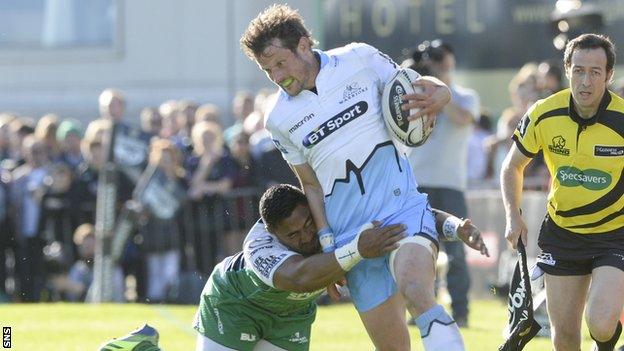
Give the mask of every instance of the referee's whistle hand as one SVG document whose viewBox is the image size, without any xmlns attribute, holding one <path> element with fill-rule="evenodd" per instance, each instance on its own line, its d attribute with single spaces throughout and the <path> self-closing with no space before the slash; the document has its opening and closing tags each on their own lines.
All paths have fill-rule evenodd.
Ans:
<svg viewBox="0 0 624 351">
<path fill-rule="evenodd" d="M 524 245 L 527 246 L 527 232 L 528 232 L 526 224 L 519 213 L 518 215 L 513 215 L 508 218 L 506 222 L 505 236 L 506 240 L 510 243 L 515 250 L 517 247 L 518 238 L 521 238 Z"/>
</svg>

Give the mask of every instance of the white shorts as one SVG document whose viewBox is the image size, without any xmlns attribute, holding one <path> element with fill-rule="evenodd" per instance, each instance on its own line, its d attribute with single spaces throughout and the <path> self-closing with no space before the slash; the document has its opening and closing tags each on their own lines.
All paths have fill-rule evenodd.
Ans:
<svg viewBox="0 0 624 351">
<path fill-rule="evenodd" d="M 346 274 L 348 286 L 354 304 L 358 312 L 365 312 L 374 308 L 393 296 L 398 291 L 394 275 L 393 262 L 397 249 L 391 253 L 381 257 L 362 260 Z M 427 203 L 408 204 L 406 207 L 389 217 L 382 220 L 382 225 L 403 224 L 407 226 L 407 232 L 409 236 L 401 240 L 401 245 L 412 242 L 426 247 L 432 254 L 437 253 L 438 243 L 438 235 L 435 228 L 435 216 Z"/>
<path fill-rule="evenodd" d="M 434 262 L 436 262 L 438 253 L 438 249 L 434 242 L 430 238 L 423 236 L 418 235 L 406 237 L 399 242 L 399 247 L 391 252 L 389 256 L 389 262 L 390 272 L 396 283 L 396 277 L 394 269 L 394 262 L 396 255 L 401 247 L 405 244 L 410 243 L 414 243 L 422 246 L 426 248 L 432 256 Z"/>
</svg>

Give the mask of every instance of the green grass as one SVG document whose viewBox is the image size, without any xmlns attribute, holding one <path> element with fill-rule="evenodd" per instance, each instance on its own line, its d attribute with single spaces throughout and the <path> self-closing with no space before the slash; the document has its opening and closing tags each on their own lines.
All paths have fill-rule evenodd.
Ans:
<svg viewBox="0 0 624 351">
<path fill-rule="evenodd" d="M 119 304 L 92 305 L 74 304 L 0 304 L 0 326 L 12 326 L 13 350 L 39 351 L 57 349 L 68 351 L 94 350 L 105 340 L 123 335 L 146 322 L 157 328 L 161 336 L 160 346 L 167 351 L 194 350 L 195 334 L 191 327 L 195 306 L 188 306 Z M 313 329 L 311 350 L 374 350 L 354 309 L 349 303 L 327 307 L 320 307 Z M 496 350 L 502 342 L 501 330 L 505 326 L 507 317 L 506 306 L 497 301 L 474 301 L 471 306 L 470 327 L 461 330 L 468 350 Z M 549 339 L 534 338 L 524 350 L 551 350 Z M 422 350 L 418 330 L 414 327 L 410 327 L 413 350 Z M 584 330 L 583 350 L 589 348 L 590 340 Z"/>
</svg>

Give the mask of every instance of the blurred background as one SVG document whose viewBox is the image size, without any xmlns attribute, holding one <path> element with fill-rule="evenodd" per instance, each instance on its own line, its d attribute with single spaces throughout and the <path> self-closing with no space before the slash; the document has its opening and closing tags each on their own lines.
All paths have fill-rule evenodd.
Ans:
<svg viewBox="0 0 624 351">
<path fill-rule="evenodd" d="M 103 144 L 114 123 L 118 126 L 113 158 L 117 168 L 116 220 L 130 223 L 129 240 L 122 245 L 120 263 L 112 275 L 116 301 L 195 303 L 206 278 L 217 261 L 239 249 L 243 236 L 257 217 L 258 195 L 270 185 L 281 182 L 297 182 L 261 127 L 265 102 L 276 89 L 259 69 L 241 52 L 238 41 L 251 19 L 274 1 L 227 0 L 2 0 L 0 6 L 0 148 L 2 172 L 0 194 L 0 301 L 80 301 L 88 298 L 94 267 L 97 182 L 106 160 Z M 287 3 L 300 11 L 322 50 L 356 41 L 370 43 L 399 62 L 415 67 L 424 73 L 443 76 L 477 96 L 465 144 L 461 144 L 463 177 L 458 188 L 466 195 L 468 215 L 483 232 L 493 257 L 486 259 L 466 249 L 466 259 L 472 279 L 471 296 L 491 298 L 490 286 L 504 287 L 509 278 L 515 254 L 508 251 L 503 237 L 504 221 L 497 175 L 516 123 L 534 101 L 566 87 L 561 51 L 567 40 L 587 31 L 608 34 L 617 46 L 624 32 L 624 2 L 616 0 L 585 1 L 567 0 L 291 0 Z M 533 236 L 537 233 L 544 212 L 549 176 L 539 158 L 527 171 L 523 209 Z M 619 91 L 620 66 L 616 66 L 614 90 Z M 533 258 L 537 252 L 534 240 L 528 251 Z M 444 61 L 449 53 L 453 56 L 452 64 Z"/>
<path fill-rule="evenodd" d="M 270 84 L 241 51 L 238 42 L 249 21 L 273 1 L 201 1 L 197 0 L 163 1 L 136 0 L 132 1 L 98 0 L 5 0 L 0 3 L 0 103 L 2 109 L 36 117 L 52 110 L 64 116 L 88 121 L 99 116 L 94 102 L 103 88 L 116 87 L 124 91 L 128 99 L 127 114 L 136 117 L 143 106 L 157 105 L 167 99 L 189 99 L 214 102 L 225 112 L 226 122 L 231 120 L 229 105 L 237 90 L 244 89 L 253 92 Z M 404 51 L 425 40 L 442 39 L 452 44 L 458 53 L 458 81 L 477 90 L 485 106 L 498 113 L 510 103 L 505 88 L 517 69 L 527 62 L 561 58 L 552 42 L 561 33 L 573 36 L 587 29 L 595 28 L 611 36 L 616 44 L 624 28 L 624 4 L 617 0 L 583 1 L 583 13 L 573 12 L 566 25 L 552 19 L 558 3 L 574 8 L 581 1 L 503 0 L 463 0 L 301 1 L 295 0 L 288 3 L 299 10 L 323 50 L 354 41 L 365 41 L 377 47 L 399 61 Z"/>
</svg>

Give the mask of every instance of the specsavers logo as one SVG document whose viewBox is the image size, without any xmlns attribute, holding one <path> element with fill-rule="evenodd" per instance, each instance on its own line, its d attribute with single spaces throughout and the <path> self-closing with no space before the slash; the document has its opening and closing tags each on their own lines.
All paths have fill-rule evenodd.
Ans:
<svg viewBox="0 0 624 351">
<path fill-rule="evenodd" d="M 575 167 L 568 166 L 558 168 L 556 176 L 562 186 L 571 187 L 581 186 L 589 190 L 602 190 L 606 188 L 611 184 L 612 178 L 609 174 L 603 171 L 595 169 L 591 169 L 581 170 Z"/>
</svg>

